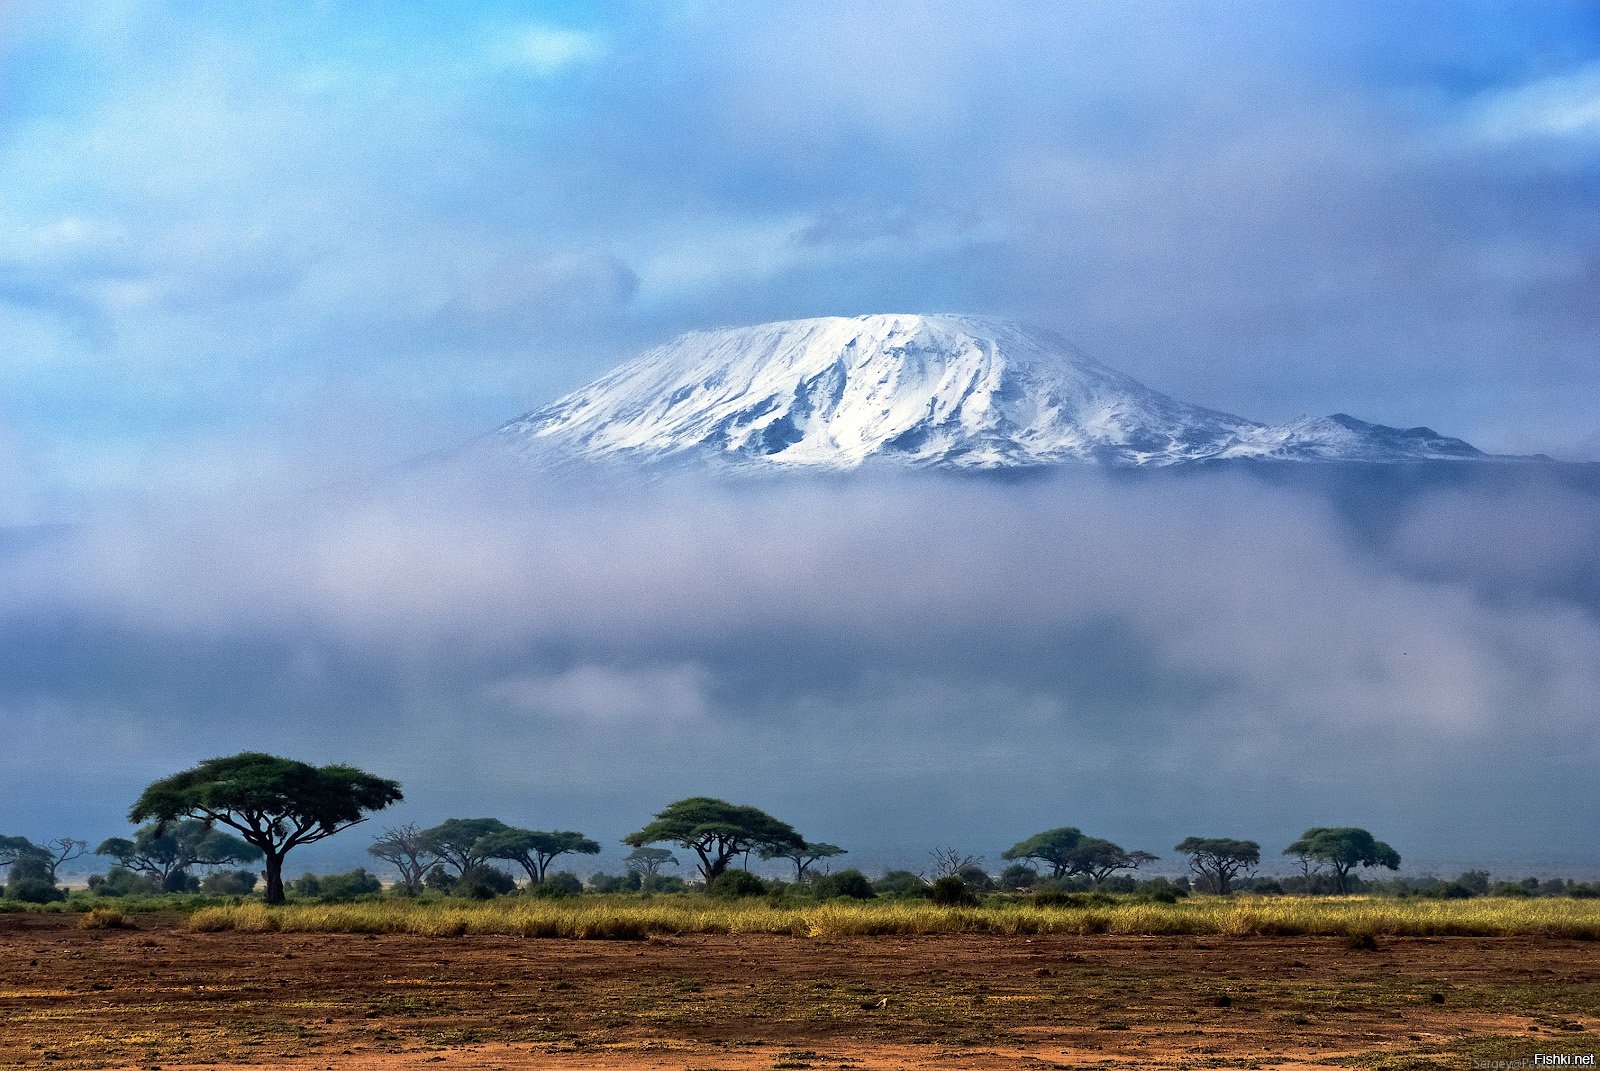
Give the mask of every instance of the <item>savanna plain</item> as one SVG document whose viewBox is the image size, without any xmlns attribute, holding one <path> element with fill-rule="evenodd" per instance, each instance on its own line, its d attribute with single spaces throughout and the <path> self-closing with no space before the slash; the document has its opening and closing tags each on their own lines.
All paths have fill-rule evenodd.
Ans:
<svg viewBox="0 0 1600 1071">
<path fill-rule="evenodd" d="M 1600 1006 L 1600 903 L 1576 900 L 1397 901 L 1383 898 L 1195 897 L 1181 904 L 990 905 L 951 908 L 928 904 L 716 904 L 691 895 L 480 904 L 218 905 L 191 911 L 24 911 L 0 915 L 0 1068 L 331 1068 L 817 1069 L 1078 1067 L 1463 1068 L 1595 1052 Z"/>
</svg>

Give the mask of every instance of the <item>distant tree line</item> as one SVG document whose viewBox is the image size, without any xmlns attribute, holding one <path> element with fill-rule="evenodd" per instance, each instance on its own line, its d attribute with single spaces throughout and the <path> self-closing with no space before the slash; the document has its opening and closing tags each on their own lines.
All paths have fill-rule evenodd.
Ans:
<svg viewBox="0 0 1600 1071">
<path fill-rule="evenodd" d="M 1313 827 L 1282 851 L 1299 863 L 1298 875 L 1260 878 L 1261 848 L 1255 840 L 1189 836 L 1173 848 L 1188 863 L 1189 877 L 1136 879 L 1135 872 L 1160 857 L 1064 825 L 1019 840 L 1000 855 L 1010 865 L 992 876 L 978 857 L 950 847 L 933 851 L 925 871 L 895 870 L 874 881 L 853 867 L 831 872 L 829 861 L 848 853 L 837 844 L 806 840 L 792 826 L 758 809 L 704 796 L 671 803 L 622 842 L 631 849 L 622 875 L 593 874 L 586 884 L 571 872 L 552 870 L 559 858 L 600 854 L 601 844 L 576 830 L 530 830 L 493 818 L 452 818 L 429 828 L 405 824 L 384 829 L 366 850 L 399 875 L 391 891 L 408 897 L 437 893 L 484 900 L 518 891 L 517 881 L 499 863 L 520 869 L 529 895 L 559 897 L 584 893 L 668 893 L 688 890 L 676 849 L 693 863 L 694 886 L 713 896 L 924 897 L 946 905 L 968 904 L 987 893 L 1031 894 L 1038 903 L 1077 903 L 1114 893 L 1172 901 L 1196 891 L 1219 895 L 1376 891 L 1398 896 L 1600 896 L 1600 887 L 1552 879 L 1494 883 L 1485 871 L 1468 871 L 1451 882 L 1435 878 L 1372 881 L 1362 871 L 1400 868 L 1399 852 L 1358 827 Z M 284 881 L 284 861 L 294 848 L 330 837 L 403 799 L 399 784 L 342 764 L 319 767 L 257 752 L 208 761 L 149 785 L 130 809 L 133 836 L 107 838 L 93 853 L 115 861 L 108 873 L 90 878 L 91 893 L 111 897 L 184 893 L 240 896 L 253 894 L 259 882 L 269 905 L 287 899 L 347 900 L 384 893 L 382 881 L 365 870 Z M 22 837 L 0 836 L 0 867 L 7 871 L 5 895 L 38 904 L 62 899 L 60 867 L 87 854 L 87 842 L 62 836 L 38 845 Z M 792 881 L 764 880 L 749 871 L 750 856 L 792 864 Z"/>
</svg>

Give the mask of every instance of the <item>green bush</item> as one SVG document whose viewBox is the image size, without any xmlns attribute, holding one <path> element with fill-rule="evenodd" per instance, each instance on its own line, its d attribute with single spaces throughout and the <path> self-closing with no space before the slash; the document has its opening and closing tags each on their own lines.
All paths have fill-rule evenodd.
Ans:
<svg viewBox="0 0 1600 1071">
<path fill-rule="evenodd" d="M 161 891 L 165 893 L 190 893 L 200 890 L 201 883 L 199 879 L 183 870 L 177 870 L 169 874 L 162 884 Z"/>
<path fill-rule="evenodd" d="M 66 892 L 55 885 L 47 878 L 29 877 L 14 878 L 7 886 L 6 893 L 9 898 L 25 903 L 46 904 L 65 900 L 67 896 Z"/>
<path fill-rule="evenodd" d="M 157 894 L 158 889 L 154 880 L 150 877 L 120 866 L 112 866 L 105 875 L 95 875 L 90 877 L 88 883 L 89 891 L 95 895 L 114 898 L 129 896 L 152 896 Z"/>
<path fill-rule="evenodd" d="M 941 906 L 975 906 L 978 902 L 978 898 L 961 877 L 954 875 L 947 875 L 936 880 L 931 887 L 931 898 L 934 903 Z"/>
<path fill-rule="evenodd" d="M 583 891 L 583 884 L 573 873 L 563 871 L 548 875 L 543 882 L 531 888 L 531 894 L 543 898 L 559 899 L 580 895 Z"/>
<path fill-rule="evenodd" d="M 644 877 L 637 888 L 643 893 L 684 893 L 688 887 L 685 881 L 680 877 L 668 875 L 654 875 Z"/>
<path fill-rule="evenodd" d="M 622 893 L 630 890 L 630 886 L 627 878 L 621 876 L 598 873 L 590 876 L 588 883 L 588 888 L 595 893 L 608 894 Z M 632 886 L 635 891 L 638 887 L 637 879 Z"/>
<path fill-rule="evenodd" d="M 813 894 L 820 899 L 826 899 L 843 897 L 860 900 L 873 899 L 876 895 L 873 884 L 858 868 L 849 868 L 812 879 L 810 885 Z"/>
<path fill-rule="evenodd" d="M 450 889 L 452 895 L 469 899 L 486 900 L 514 892 L 517 888 L 514 879 L 503 871 L 487 865 L 479 865 L 467 869 L 453 884 Z"/>
<path fill-rule="evenodd" d="M 931 895 L 931 890 L 927 882 L 918 874 L 904 870 L 889 871 L 873 885 L 875 890 L 881 896 L 900 898 L 925 898 Z"/>
<path fill-rule="evenodd" d="M 1039 880 L 1040 874 L 1038 870 L 1023 863 L 1013 863 L 1005 868 L 1001 873 L 998 880 L 998 887 L 1005 891 L 1014 892 L 1032 888 Z"/>
<path fill-rule="evenodd" d="M 1179 885 L 1175 884 L 1164 877 L 1157 877 L 1136 883 L 1132 891 L 1145 900 L 1155 902 L 1174 903 L 1190 894 L 1187 884 Z"/>
<path fill-rule="evenodd" d="M 209 875 L 200 882 L 201 891 L 213 895 L 238 896 L 248 895 L 253 892 L 258 880 L 258 875 L 253 871 L 242 869 L 238 870 L 220 870 Z"/>
<path fill-rule="evenodd" d="M 708 895 L 722 899 L 734 899 L 766 895 L 767 886 L 760 878 L 746 870 L 738 869 L 730 869 L 720 875 L 708 885 L 706 891 Z"/>
<path fill-rule="evenodd" d="M 1069 907 L 1076 908 L 1109 906 L 1117 903 L 1113 897 L 1099 892 L 1074 892 L 1056 888 L 1042 890 L 1032 895 L 1031 902 L 1035 907 Z"/>
</svg>

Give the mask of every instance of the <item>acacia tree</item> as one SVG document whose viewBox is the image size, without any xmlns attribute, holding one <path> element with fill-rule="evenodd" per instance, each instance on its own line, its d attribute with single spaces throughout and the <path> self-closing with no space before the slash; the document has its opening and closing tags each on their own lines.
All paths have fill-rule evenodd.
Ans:
<svg viewBox="0 0 1600 1071">
<path fill-rule="evenodd" d="M 5 868 L 8 882 L 12 887 L 12 895 L 16 895 L 19 882 L 22 888 L 32 884 L 55 889 L 53 853 L 42 846 L 33 844 L 27 837 L 10 837 L 0 836 L 0 867 Z"/>
<path fill-rule="evenodd" d="M 136 830 L 134 838 L 108 838 L 95 849 L 95 854 L 114 858 L 118 864 L 130 870 L 150 875 L 162 889 L 168 888 L 192 866 L 221 866 L 253 862 L 263 857 L 261 849 L 198 820 L 176 821 L 160 832 L 153 823 Z"/>
<path fill-rule="evenodd" d="M 1076 827 L 1062 827 L 1042 832 L 1017 843 L 1001 854 L 1004 860 L 1034 860 L 1049 866 L 1052 880 L 1082 874 L 1098 885 L 1117 870 L 1137 868 L 1144 863 L 1157 860 L 1158 856 L 1142 851 L 1129 852 L 1109 840 L 1086 836 Z"/>
<path fill-rule="evenodd" d="M 63 864 L 81 857 L 87 852 L 88 846 L 86 841 L 64 836 L 52 839 L 40 848 L 42 861 L 47 869 L 51 883 L 56 882 L 58 869 Z"/>
<path fill-rule="evenodd" d="M 1033 860 L 1050 867 L 1050 878 L 1060 880 L 1074 871 L 1074 852 L 1086 838 L 1080 830 L 1074 827 L 1060 827 L 1039 833 L 1019 842 L 1003 852 L 1001 858 L 1008 861 Z"/>
<path fill-rule="evenodd" d="M 532 885 L 543 884 L 549 866 L 554 859 L 563 854 L 598 854 L 602 848 L 597 842 L 579 833 L 571 831 L 544 832 L 513 828 L 509 828 L 486 835 L 473 848 L 485 857 L 515 862 L 523 867 Z"/>
<path fill-rule="evenodd" d="M 848 852 L 841 847 L 823 842 L 811 843 L 806 842 L 797 847 L 789 846 L 769 846 L 761 849 L 759 853 L 762 860 L 771 860 L 780 858 L 792 861 L 796 867 L 795 883 L 799 884 L 806 880 L 806 872 L 810 865 L 820 860 L 835 857 Z"/>
<path fill-rule="evenodd" d="M 1325 864 L 1333 871 L 1338 894 L 1349 893 L 1349 873 L 1358 867 L 1380 866 L 1397 871 L 1401 862 L 1398 852 L 1386 843 L 1376 840 L 1368 830 L 1355 827 L 1314 827 L 1285 849 L 1284 854 L 1298 856 L 1308 872 Z"/>
<path fill-rule="evenodd" d="M 733 804 L 715 798 L 694 797 L 671 803 L 645 828 L 623 838 L 623 843 L 636 847 L 662 842 L 677 844 L 694 851 L 698 857 L 700 874 L 707 885 L 724 873 L 733 857 L 749 850 L 796 848 L 804 845 L 804 840 L 791 826 L 753 807 Z"/>
<path fill-rule="evenodd" d="M 451 819 L 421 832 L 421 843 L 424 849 L 457 871 L 458 876 L 463 875 L 470 869 L 483 864 L 489 856 L 477 847 L 486 837 L 511 829 L 504 822 L 494 818 Z"/>
<path fill-rule="evenodd" d="M 1260 862 L 1259 845 L 1256 841 L 1227 838 L 1204 838 L 1191 836 L 1176 845 L 1174 850 L 1189 856 L 1189 868 L 1199 877 L 1209 880 L 1219 895 L 1230 895 L 1232 879 L 1242 872 L 1248 876 Z"/>
<path fill-rule="evenodd" d="M 276 905 L 284 901 L 282 870 L 285 855 L 293 848 L 324 839 L 365 820 L 367 812 L 379 810 L 403 799 L 399 784 L 346 765 L 311 766 L 305 763 L 261 753 L 250 752 L 212 760 L 149 785 L 128 814 L 134 823 L 152 820 L 159 834 L 180 818 L 227 825 L 263 853 L 266 882 L 265 902 Z"/>
<path fill-rule="evenodd" d="M 438 858 L 426 845 L 422 831 L 414 823 L 388 828 L 367 848 L 368 854 L 392 864 L 400 874 L 402 890 L 408 895 L 416 895 L 422 891 L 425 874 Z"/>
<path fill-rule="evenodd" d="M 1100 838 L 1085 838 L 1071 854 L 1074 861 L 1073 872 L 1086 875 L 1097 885 L 1103 882 L 1116 871 L 1126 869 L 1136 869 L 1144 863 L 1157 861 L 1160 857 L 1145 851 L 1127 851 L 1114 843 Z"/>
<path fill-rule="evenodd" d="M 674 854 L 666 849 L 650 847 L 637 847 L 624 860 L 626 868 L 644 877 L 655 877 L 664 865 L 678 866 L 679 862 Z"/>
</svg>

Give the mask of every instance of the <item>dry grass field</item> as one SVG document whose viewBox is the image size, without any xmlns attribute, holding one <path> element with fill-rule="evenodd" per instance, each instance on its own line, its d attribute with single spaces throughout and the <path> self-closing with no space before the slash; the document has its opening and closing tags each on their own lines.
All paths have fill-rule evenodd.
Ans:
<svg viewBox="0 0 1600 1071">
<path fill-rule="evenodd" d="M 262 931 L 255 913 L 234 913 L 232 930 L 217 915 L 101 917 L 96 928 L 69 914 L 0 915 L 0 1068 L 244 1068 L 351 1071 L 450 1069 L 762 1069 L 972 1069 L 1090 1067 L 1467 1069 L 1480 1060 L 1531 1058 L 1536 1053 L 1586 1054 L 1600 1049 L 1600 942 L 1542 933 L 1501 936 L 1396 936 L 1365 925 L 1352 937 L 1246 933 L 990 932 L 854 935 L 849 930 L 653 933 L 617 941 L 523 937 L 509 925 L 525 909 L 571 905 L 522 905 L 473 910 L 480 926 L 417 934 L 393 923 L 375 933 L 283 932 L 332 927 L 330 909 L 294 908 L 275 915 L 284 929 Z"/>
<path fill-rule="evenodd" d="M 1600 900 L 1483 898 L 1466 900 L 1399 899 L 1374 897 L 1193 897 L 1171 904 L 1130 901 L 1067 908 L 993 900 L 977 908 L 938 907 L 925 901 L 848 901 L 769 903 L 759 899 L 724 902 L 692 894 L 651 898 L 590 896 L 563 900 L 508 898 L 482 903 L 385 901 L 326 905 L 300 904 L 270 909 L 259 903 L 203 908 L 189 922 L 197 930 L 255 932 L 402 933 L 435 936 L 481 934 L 588 939 L 630 939 L 653 935 L 766 933 L 805 937 L 912 936 L 955 933 L 1003 935 L 1092 934 L 1144 935 L 1487 936 L 1536 935 L 1600 939 Z"/>
</svg>

